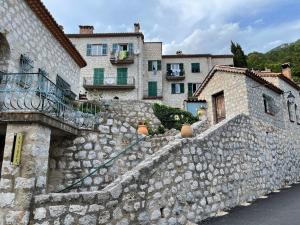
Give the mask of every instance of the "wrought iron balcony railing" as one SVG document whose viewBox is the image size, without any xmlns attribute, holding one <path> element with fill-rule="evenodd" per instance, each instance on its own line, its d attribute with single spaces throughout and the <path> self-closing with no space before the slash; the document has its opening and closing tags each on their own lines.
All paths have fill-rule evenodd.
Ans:
<svg viewBox="0 0 300 225">
<path fill-rule="evenodd" d="M 96 111 L 89 111 L 87 113 L 80 109 L 81 103 L 77 103 L 71 100 L 68 96 L 70 91 L 63 90 L 58 87 L 50 80 L 45 76 L 39 73 L 6 73 L 0 72 L 0 112 L 40 112 L 52 117 L 57 118 L 71 125 L 73 125 L 79 128 L 93 128 L 95 121 L 95 115 Z"/>
<path fill-rule="evenodd" d="M 84 77 L 83 80 L 83 84 L 84 88 L 88 90 L 89 89 L 131 89 L 135 88 L 135 78 L 130 76 L 129 77 L 125 76 L 121 76 L 117 77 L 115 76 L 113 77 Z"/>
<path fill-rule="evenodd" d="M 185 74 L 184 70 L 180 71 L 176 71 L 168 70 L 166 74 L 166 79 L 169 80 L 184 80 L 185 78 Z"/>
<path fill-rule="evenodd" d="M 116 65 L 129 64 L 133 64 L 134 62 L 134 56 L 133 52 L 125 51 L 117 51 L 115 52 L 111 52 L 110 59 L 111 63 Z"/>
</svg>

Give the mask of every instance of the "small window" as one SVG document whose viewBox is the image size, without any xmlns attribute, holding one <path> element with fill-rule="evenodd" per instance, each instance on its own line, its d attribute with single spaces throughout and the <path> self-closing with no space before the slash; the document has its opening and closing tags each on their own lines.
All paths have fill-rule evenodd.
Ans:
<svg viewBox="0 0 300 225">
<path fill-rule="evenodd" d="M 171 85 L 171 93 L 174 94 L 180 94 L 184 93 L 184 83 L 174 83 L 172 84 Z"/>
<path fill-rule="evenodd" d="M 297 104 L 295 104 L 294 108 L 295 106 L 295 116 L 296 118 L 295 117 L 297 124 L 300 124 L 300 120 L 298 108 Z"/>
<path fill-rule="evenodd" d="M 275 103 L 273 98 L 267 95 L 263 94 L 263 98 L 264 106 L 265 113 L 269 114 L 274 116 L 276 114 L 275 109 Z"/>
<path fill-rule="evenodd" d="M 149 60 L 148 63 L 148 71 L 160 71 L 161 69 L 161 60 Z"/>
<path fill-rule="evenodd" d="M 200 71 L 200 63 L 191 63 L 191 72 L 194 73 L 199 73 Z"/>
<path fill-rule="evenodd" d="M 188 83 L 188 97 L 192 97 L 193 95 L 200 85 L 200 83 Z"/>
<path fill-rule="evenodd" d="M 87 47 L 87 56 L 98 56 L 107 55 L 107 44 L 88 44 Z"/>
<path fill-rule="evenodd" d="M 292 108 L 292 102 L 291 104 L 288 100 L 287 102 L 287 105 L 289 118 L 291 122 L 295 122 L 294 114 Z"/>
<path fill-rule="evenodd" d="M 28 57 L 24 55 L 21 55 L 20 60 L 20 72 L 23 73 L 31 73 L 34 67 L 33 64 L 33 60 L 32 60 Z"/>
<path fill-rule="evenodd" d="M 184 74 L 184 64 L 182 63 L 174 63 L 170 64 L 167 64 L 167 75 L 172 76 L 183 76 Z"/>
</svg>

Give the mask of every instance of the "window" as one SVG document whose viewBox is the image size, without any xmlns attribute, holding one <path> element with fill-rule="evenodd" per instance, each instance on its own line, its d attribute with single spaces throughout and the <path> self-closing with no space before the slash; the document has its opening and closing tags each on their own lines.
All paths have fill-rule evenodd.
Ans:
<svg viewBox="0 0 300 225">
<path fill-rule="evenodd" d="M 264 106 L 265 113 L 269 114 L 274 116 L 276 114 L 275 111 L 275 103 L 273 98 L 267 95 L 263 94 L 263 98 Z"/>
<path fill-rule="evenodd" d="M 188 83 L 188 97 L 192 97 L 193 95 L 200 85 L 200 83 Z"/>
<path fill-rule="evenodd" d="M 20 72 L 23 73 L 31 73 L 34 67 L 33 65 L 33 61 L 28 57 L 24 55 L 21 55 L 20 60 Z"/>
<path fill-rule="evenodd" d="M 172 84 L 171 85 L 171 93 L 174 94 L 179 94 L 184 93 L 184 83 L 174 83 Z"/>
<path fill-rule="evenodd" d="M 71 85 L 67 82 L 61 77 L 58 74 L 56 78 L 57 93 L 57 97 L 61 98 L 64 97 L 64 96 L 69 98 L 70 99 L 74 100 L 76 98 L 76 94 L 74 94 L 71 90 Z"/>
<path fill-rule="evenodd" d="M 87 47 L 87 56 L 96 56 L 107 55 L 107 44 L 88 44 Z"/>
<path fill-rule="evenodd" d="M 148 71 L 160 71 L 161 69 L 161 60 L 149 60 L 148 63 Z"/>
<path fill-rule="evenodd" d="M 133 44 L 134 43 L 126 43 L 122 44 L 124 43 L 118 44 L 120 43 L 114 43 L 112 46 L 112 52 L 113 54 L 117 53 L 121 51 L 125 51 L 129 52 L 130 55 L 132 55 L 134 51 Z"/>
<path fill-rule="evenodd" d="M 183 76 L 184 74 L 184 64 L 182 63 L 174 63 L 170 64 L 167 64 L 167 75 L 172 76 Z"/>
<path fill-rule="evenodd" d="M 191 63 L 191 72 L 194 73 L 199 73 L 200 71 L 200 63 Z"/>
<path fill-rule="evenodd" d="M 292 108 L 292 102 L 291 104 L 288 100 L 287 102 L 288 112 L 290 121 L 293 122 L 295 122 L 294 114 Z"/>
<path fill-rule="evenodd" d="M 296 119 L 295 117 L 297 124 L 300 124 L 300 117 L 299 116 L 298 107 L 296 103 L 294 107 L 295 107 L 295 115 Z"/>
</svg>

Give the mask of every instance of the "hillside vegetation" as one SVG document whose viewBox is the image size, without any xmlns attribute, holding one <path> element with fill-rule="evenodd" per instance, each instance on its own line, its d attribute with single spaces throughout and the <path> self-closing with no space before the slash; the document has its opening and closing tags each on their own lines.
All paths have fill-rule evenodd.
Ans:
<svg viewBox="0 0 300 225">
<path fill-rule="evenodd" d="M 248 68 L 253 69 L 251 68 L 258 70 L 263 70 L 266 68 L 272 69 L 273 72 L 281 72 L 281 64 L 286 62 L 290 62 L 291 64 L 293 78 L 296 82 L 300 82 L 300 40 L 297 41 L 293 43 L 281 45 L 273 49 L 266 53 L 253 52 L 248 55 L 247 60 Z"/>
</svg>

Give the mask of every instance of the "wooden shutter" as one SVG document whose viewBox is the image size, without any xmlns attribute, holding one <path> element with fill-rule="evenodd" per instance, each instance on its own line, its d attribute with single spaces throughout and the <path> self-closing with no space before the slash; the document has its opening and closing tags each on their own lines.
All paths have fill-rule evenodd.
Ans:
<svg viewBox="0 0 300 225">
<path fill-rule="evenodd" d="M 148 71 L 152 71 L 152 61 L 150 60 L 148 60 Z"/>
<path fill-rule="evenodd" d="M 148 84 L 148 96 L 151 97 L 156 97 L 157 95 L 157 82 L 153 81 L 149 81 Z"/>
<path fill-rule="evenodd" d="M 128 51 L 132 56 L 133 52 L 133 43 L 129 43 L 128 46 Z"/>
<path fill-rule="evenodd" d="M 94 85 L 102 85 L 104 80 L 104 69 L 102 68 L 95 68 L 94 71 Z"/>
<path fill-rule="evenodd" d="M 188 97 L 192 97 L 193 93 L 193 83 L 188 83 Z"/>
<path fill-rule="evenodd" d="M 118 49 L 118 44 L 114 43 L 112 47 L 112 53 L 116 53 Z"/>
<path fill-rule="evenodd" d="M 184 64 L 182 63 L 179 64 L 180 72 L 180 76 L 183 76 L 184 74 Z"/>
<path fill-rule="evenodd" d="M 180 83 L 180 93 L 184 93 L 184 83 Z"/>
<path fill-rule="evenodd" d="M 102 47 L 102 55 L 107 55 L 107 44 L 103 44 Z"/>
<path fill-rule="evenodd" d="M 175 94 L 176 90 L 176 84 L 172 83 L 174 84 L 171 84 L 171 94 Z"/>
<path fill-rule="evenodd" d="M 128 73 L 127 75 L 128 71 L 127 68 L 117 68 L 117 84 L 120 85 L 127 85 Z"/>
<path fill-rule="evenodd" d="M 91 44 L 87 44 L 87 50 L 86 54 L 87 56 L 91 56 L 92 49 L 92 45 Z"/>
<path fill-rule="evenodd" d="M 157 60 L 157 70 L 160 71 L 161 71 L 161 60 Z"/>
</svg>

